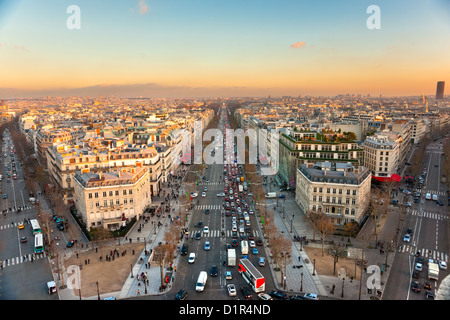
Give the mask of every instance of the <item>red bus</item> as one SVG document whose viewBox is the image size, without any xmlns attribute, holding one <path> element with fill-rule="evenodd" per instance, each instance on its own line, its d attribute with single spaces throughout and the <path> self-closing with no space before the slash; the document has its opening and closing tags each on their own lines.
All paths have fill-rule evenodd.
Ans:
<svg viewBox="0 0 450 320">
<path fill-rule="evenodd" d="M 256 293 L 263 292 L 265 289 L 265 279 L 263 275 L 259 271 L 248 259 L 244 258 L 239 260 L 238 269 L 239 273 L 241 274 L 244 279 L 251 287 Z"/>
</svg>

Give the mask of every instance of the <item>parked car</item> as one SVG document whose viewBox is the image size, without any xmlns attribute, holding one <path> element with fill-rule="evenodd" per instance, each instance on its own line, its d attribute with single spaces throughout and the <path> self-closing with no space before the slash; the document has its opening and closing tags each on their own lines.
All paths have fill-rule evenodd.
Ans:
<svg viewBox="0 0 450 320">
<path fill-rule="evenodd" d="M 261 300 L 273 300 L 273 299 L 269 294 L 263 293 L 259 293 L 258 296 Z"/>
<path fill-rule="evenodd" d="M 187 296 L 187 290 L 183 289 L 182 289 L 176 294 L 175 299 L 176 300 L 185 300 Z"/>
<path fill-rule="evenodd" d="M 248 300 L 248 299 L 252 299 L 252 295 L 250 291 L 247 287 L 242 287 L 241 290 L 242 294 L 243 294 L 245 299 Z"/>
<path fill-rule="evenodd" d="M 310 300 L 319 300 L 318 295 L 314 293 L 307 293 L 303 296 L 307 299 Z"/>
<path fill-rule="evenodd" d="M 289 299 L 288 298 L 287 294 L 283 293 L 279 291 L 270 291 L 269 294 L 271 296 L 274 298 L 285 300 Z"/>
</svg>

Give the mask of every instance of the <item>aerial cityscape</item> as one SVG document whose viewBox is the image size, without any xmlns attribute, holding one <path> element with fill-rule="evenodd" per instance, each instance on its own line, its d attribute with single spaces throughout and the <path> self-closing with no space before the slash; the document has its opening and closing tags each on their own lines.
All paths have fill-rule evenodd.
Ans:
<svg viewBox="0 0 450 320">
<path fill-rule="evenodd" d="M 439 0 L 417 3 L 409 1 L 225 1 L 168 1 L 130 0 L 98 1 L 0 0 L 0 151 L 0 212 L 0 300 L 178 300 L 175 314 L 209 316 L 274 314 L 270 300 L 337 301 L 386 300 L 450 300 L 450 233 L 450 57 L 450 22 L 450 3 Z M 227 306 L 219 311 L 201 303 L 189 309 L 187 300 L 218 301 Z M 243 308 L 232 307 L 239 299 L 255 303 Z"/>
</svg>

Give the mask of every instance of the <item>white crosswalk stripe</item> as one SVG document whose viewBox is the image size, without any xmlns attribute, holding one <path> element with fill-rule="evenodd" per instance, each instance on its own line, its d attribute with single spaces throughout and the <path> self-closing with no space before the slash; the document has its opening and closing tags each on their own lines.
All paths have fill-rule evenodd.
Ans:
<svg viewBox="0 0 450 320">
<path fill-rule="evenodd" d="M 202 230 L 198 229 L 200 230 L 195 230 L 190 232 L 189 235 L 190 238 L 195 237 L 195 234 L 200 231 L 202 237 L 222 237 L 221 230 L 209 230 L 209 233 L 205 234 Z M 231 237 L 232 235 L 232 231 L 230 230 L 226 230 L 225 232 L 225 236 L 227 237 Z M 253 233 L 254 237 L 258 237 L 259 236 L 259 232 L 255 230 L 253 230 Z"/>
<path fill-rule="evenodd" d="M 215 204 L 217 205 L 197 205 L 195 206 L 195 210 L 207 210 L 205 209 L 214 210 L 219 210 L 223 209 L 223 206 L 219 204 Z"/>
<path fill-rule="evenodd" d="M 216 185 L 220 185 L 224 183 L 222 182 L 200 182 L 199 185 L 201 186 Z"/>
<path fill-rule="evenodd" d="M 26 260 L 24 260 L 23 256 L 21 257 L 17 256 L 19 257 L 10 258 L 2 261 L 3 268 L 12 266 L 27 262 L 31 262 L 31 258 L 33 257 L 33 260 L 36 260 L 44 258 L 48 255 L 44 252 L 44 253 L 35 254 L 31 253 L 24 256 L 26 256 Z"/>
<path fill-rule="evenodd" d="M 420 251 L 422 256 L 426 258 L 431 258 L 429 259 L 448 261 L 448 255 L 447 253 L 434 250 L 430 250 L 425 248 L 419 249 L 415 249 L 415 248 L 409 245 L 403 245 L 399 247 L 399 252 L 410 253 L 416 254 L 416 250 Z"/>
<path fill-rule="evenodd" d="M 422 211 L 415 210 L 411 210 L 410 212 L 412 216 L 416 216 L 438 220 L 444 221 L 449 219 L 449 217 L 448 216 L 437 213 L 433 213 Z"/>
</svg>

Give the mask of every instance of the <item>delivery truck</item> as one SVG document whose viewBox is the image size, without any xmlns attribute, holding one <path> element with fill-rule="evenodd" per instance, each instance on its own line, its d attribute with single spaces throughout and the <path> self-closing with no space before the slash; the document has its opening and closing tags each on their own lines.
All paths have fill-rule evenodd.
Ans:
<svg viewBox="0 0 450 320">
<path fill-rule="evenodd" d="M 430 262 L 428 266 L 428 278 L 429 280 L 433 279 L 437 281 L 439 277 L 439 266 L 437 263 L 431 262 Z"/>
<path fill-rule="evenodd" d="M 236 250 L 234 249 L 228 249 L 228 259 L 227 263 L 229 267 L 237 265 L 236 264 Z"/>
<path fill-rule="evenodd" d="M 270 192 L 266 194 L 266 198 L 276 198 L 276 192 Z"/>
</svg>

